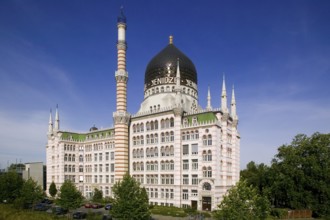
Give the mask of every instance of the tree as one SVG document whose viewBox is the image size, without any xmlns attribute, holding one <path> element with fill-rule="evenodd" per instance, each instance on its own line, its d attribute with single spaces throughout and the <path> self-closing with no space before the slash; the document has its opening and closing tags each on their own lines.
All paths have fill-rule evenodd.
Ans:
<svg viewBox="0 0 330 220">
<path fill-rule="evenodd" d="M 16 172 L 12 171 L 9 172 L 5 173 L 4 173 L 0 175 L 0 201 L 2 202 L 5 200 L 10 203 L 20 196 L 20 192 L 23 185 L 23 180 Z"/>
<path fill-rule="evenodd" d="M 114 196 L 114 202 L 112 205 L 112 210 L 110 211 L 114 218 L 122 219 L 124 220 L 128 219 L 132 220 L 136 219 L 137 220 L 150 219 L 151 213 L 150 215 L 148 196 L 146 191 L 144 187 L 142 188 L 140 187 L 140 183 L 138 182 L 127 173 L 124 176 L 122 180 L 115 183 L 112 189 Z"/>
<path fill-rule="evenodd" d="M 30 178 L 28 180 L 24 181 L 22 188 L 20 192 L 20 197 L 17 198 L 15 202 L 18 207 L 23 208 L 36 203 L 38 201 L 39 201 L 46 196 L 40 185 L 37 184 L 37 182 Z"/>
<path fill-rule="evenodd" d="M 273 175 L 271 191 L 276 207 L 287 207 L 295 209 L 312 209 L 316 216 L 330 216 L 330 134 L 326 134 L 314 133 L 311 137 L 301 134 L 296 136 L 290 145 L 284 145 L 280 147 L 272 162 L 272 166 L 271 167 Z"/>
<path fill-rule="evenodd" d="M 57 189 L 55 184 L 53 181 L 50 185 L 49 190 L 49 194 L 52 196 L 50 197 L 55 197 L 57 193 Z"/>
<path fill-rule="evenodd" d="M 80 207 L 83 201 L 83 197 L 81 193 L 71 181 L 67 180 L 62 184 L 58 197 L 57 204 L 61 206 L 66 209 L 74 209 Z"/>
<path fill-rule="evenodd" d="M 270 205 L 268 199 L 264 196 L 259 195 L 256 189 L 252 186 L 248 186 L 246 181 L 240 180 L 235 186 L 231 188 L 223 198 L 222 202 L 218 206 L 219 209 L 216 211 L 214 217 L 218 219 L 234 220 L 239 219 L 243 220 L 266 219 L 268 215 L 270 209 Z"/>
<path fill-rule="evenodd" d="M 96 188 L 95 187 L 93 196 L 92 201 L 95 202 L 102 202 L 103 196 L 103 192 L 100 190 Z"/>
</svg>

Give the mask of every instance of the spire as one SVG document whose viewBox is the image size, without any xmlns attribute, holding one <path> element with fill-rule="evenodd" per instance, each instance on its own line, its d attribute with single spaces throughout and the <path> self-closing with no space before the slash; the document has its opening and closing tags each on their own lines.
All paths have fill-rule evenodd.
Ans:
<svg viewBox="0 0 330 220">
<path fill-rule="evenodd" d="M 59 120 L 58 105 L 57 103 L 56 107 L 55 120 L 55 125 L 54 130 L 57 131 L 60 129 Z"/>
<path fill-rule="evenodd" d="M 226 86 L 225 85 L 225 75 L 223 75 L 222 91 L 221 98 L 221 109 L 224 113 L 228 113 L 227 102 Z"/>
<path fill-rule="evenodd" d="M 122 23 L 126 24 L 126 17 L 123 12 L 124 7 L 122 6 L 121 5 L 120 11 L 120 15 L 118 16 L 117 21 L 118 23 Z"/>
<path fill-rule="evenodd" d="M 181 81 L 180 70 L 179 57 L 177 60 L 177 65 L 176 80 L 176 85 L 175 89 L 176 93 L 176 105 L 179 105 L 177 106 L 181 105 L 181 87 L 180 83 Z"/>
<path fill-rule="evenodd" d="M 171 34 L 169 37 L 169 44 L 173 44 L 173 36 Z"/>
<path fill-rule="evenodd" d="M 208 86 L 207 102 L 207 106 L 206 109 L 208 110 L 212 110 L 211 102 L 210 87 Z"/>
<path fill-rule="evenodd" d="M 52 134 L 53 132 L 53 128 L 52 113 L 52 109 L 50 109 L 49 123 L 48 126 L 48 134 Z"/>
<path fill-rule="evenodd" d="M 238 119 L 236 109 L 236 102 L 235 98 L 234 85 L 232 88 L 232 92 L 231 107 L 231 115 L 235 121 L 236 120 Z"/>
</svg>

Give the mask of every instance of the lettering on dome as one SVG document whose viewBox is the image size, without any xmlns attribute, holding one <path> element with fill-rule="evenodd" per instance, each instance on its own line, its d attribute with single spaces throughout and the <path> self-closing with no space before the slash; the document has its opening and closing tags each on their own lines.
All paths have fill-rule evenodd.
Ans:
<svg viewBox="0 0 330 220">
<path fill-rule="evenodd" d="M 176 84 L 176 77 L 161 77 L 163 78 L 158 78 L 151 80 L 151 84 L 148 85 L 151 87 L 164 84 Z M 192 81 L 193 80 L 185 79 L 186 80 L 186 84 L 185 84 L 186 86 L 191 87 L 197 90 L 197 84 Z"/>
</svg>

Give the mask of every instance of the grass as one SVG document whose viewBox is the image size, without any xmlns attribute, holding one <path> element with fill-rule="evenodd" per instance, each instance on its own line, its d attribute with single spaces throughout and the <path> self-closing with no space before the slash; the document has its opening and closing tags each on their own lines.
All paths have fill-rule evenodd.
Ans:
<svg viewBox="0 0 330 220">
<path fill-rule="evenodd" d="M 51 215 L 47 213 L 28 210 L 16 209 L 11 206 L 12 205 L 6 204 L 0 204 L 0 220 L 36 220 L 36 219 L 40 220 L 44 220 L 63 219 L 67 219 L 64 217 L 60 217 Z"/>
</svg>

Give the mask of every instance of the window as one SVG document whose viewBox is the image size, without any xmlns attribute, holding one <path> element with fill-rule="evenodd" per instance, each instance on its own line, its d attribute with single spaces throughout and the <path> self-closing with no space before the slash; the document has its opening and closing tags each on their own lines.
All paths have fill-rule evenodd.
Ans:
<svg viewBox="0 0 330 220">
<path fill-rule="evenodd" d="M 192 174 L 192 185 L 198 185 L 198 175 L 194 174 L 193 176 Z"/>
<path fill-rule="evenodd" d="M 98 165 L 96 163 L 94 166 L 94 172 L 97 172 L 98 168 Z"/>
<path fill-rule="evenodd" d="M 193 197 L 197 197 L 198 195 L 198 190 L 191 190 L 191 196 Z"/>
<path fill-rule="evenodd" d="M 183 145 L 183 155 L 188 155 L 189 153 L 189 145 Z"/>
<path fill-rule="evenodd" d="M 189 161 L 187 160 L 183 160 L 183 170 L 189 170 Z"/>
<path fill-rule="evenodd" d="M 212 169 L 209 165 L 207 172 L 207 177 L 212 177 Z"/>
<path fill-rule="evenodd" d="M 188 200 L 189 198 L 188 194 L 188 190 L 186 189 L 185 188 L 182 192 L 182 199 L 184 200 Z"/>
<path fill-rule="evenodd" d="M 79 172 L 83 172 L 83 165 L 79 165 Z"/>
<path fill-rule="evenodd" d="M 210 183 L 206 182 L 203 184 L 203 190 L 207 190 L 210 191 L 211 190 L 211 186 Z"/>
<path fill-rule="evenodd" d="M 79 155 L 79 162 L 83 162 L 83 155 Z"/>
<path fill-rule="evenodd" d="M 106 164 L 106 170 L 104 171 L 109 172 L 109 164 Z"/>
<path fill-rule="evenodd" d="M 192 159 L 192 170 L 198 170 L 198 160 L 196 159 Z"/>
<path fill-rule="evenodd" d="M 189 185 L 189 179 L 188 175 L 183 175 L 183 184 L 185 185 Z"/>
<path fill-rule="evenodd" d="M 106 152 L 106 158 L 105 158 L 107 162 L 109 159 L 109 152 Z"/>
<path fill-rule="evenodd" d="M 227 148 L 227 157 L 231 158 L 232 156 L 232 149 L 231 148 Z"/>
<path fill-rule="evenodd" d="M 190 153 L 193 155 L 198 155 L 198 144 L 192 144 L 191 147 L 192 151 L 191 149 L 192 152 Z"/>
<path fill-rule="evenodd" d="M 94 161 L 97 161 L 97 153 L 95 153 L 94 156 Z"/>
<path fill-rule="evenodd" d="M 114 164 L 111 164 L 111 172 L 114 172 Z"/>
<path fill-rule="evenodd" d="M 111 152 L 111 154 L 110 159 L 113 160 L 114 160 L 114 152 Z"/>
<path fill-rule="evenodd" d="M 99 172 L 102 172 L 103 170 L 103 165 L 101 164 L 99 164 Z"/>
</svg>

